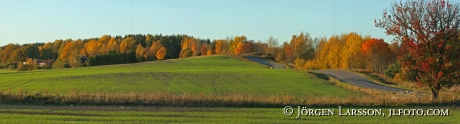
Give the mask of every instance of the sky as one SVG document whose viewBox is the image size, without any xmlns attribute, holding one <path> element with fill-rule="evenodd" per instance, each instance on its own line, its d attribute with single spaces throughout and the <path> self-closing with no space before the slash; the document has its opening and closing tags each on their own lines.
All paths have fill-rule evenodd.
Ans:
<svg viewBox="0 0 460 124">
<path fill-rule="evenodd" d="M 223 39 L 227 37 L 244 35 L 250 40 L 261 41 L 265 42 L 271 35 L 280 42 L 290 41 L 291 37 L 302 32 L 307 32 L 313 37 L 328 37 L 344 33 L 355 32 L 362 35 L 369 35 L 376 38 L 382 38 L 387 42 L 391 41 L 394 36 L 387 36 L 383 29 L 375 27 L 373 19 L 381 19 L 383 10 L 390 7 L 392 0 L 0 0 L 0 47 L 9 43 L 20 43 L 52 42 L 57 39 L 80 39 L 99 37 L 103 35 L 148 34 L 161 34 L 165 35 L 180 34 L 185 34 L 204 39 Z"/>
</svg>

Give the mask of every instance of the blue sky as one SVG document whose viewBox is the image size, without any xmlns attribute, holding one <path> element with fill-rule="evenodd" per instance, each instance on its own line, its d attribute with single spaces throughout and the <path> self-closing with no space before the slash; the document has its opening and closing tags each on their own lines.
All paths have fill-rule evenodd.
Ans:
<svg viewBox="0 0 460 124">
<path fill-rule="evenodd" d="M 235 36 L 244 35 L 251 39 L 264 41 L 272 36 L 280 42 L 287 41 L 295 34 L 299 34 L 301 31 L 310 33 L 312 37 L 330 36 L 349 32 L 356 32 L 363 35 L 370 35 L 377 38 L 384 38 L 388 43 L 394 36 L 387 36 L 382 29 L 374 27 L 374 19 L 380 19 L 384 9 L 390 6 L 393 0 L 1 0 L 0 5 L 0 46 L 10 43 L 19 43 L 52 42 L 57 39 L 69 39 L 100 37 L 105 34 L 111 35 L 140 34 L 161 34 L 165 35 L 178 34 L 187 34 L 199 38 L 224 39 L 228 36 Z"/>
</svg>

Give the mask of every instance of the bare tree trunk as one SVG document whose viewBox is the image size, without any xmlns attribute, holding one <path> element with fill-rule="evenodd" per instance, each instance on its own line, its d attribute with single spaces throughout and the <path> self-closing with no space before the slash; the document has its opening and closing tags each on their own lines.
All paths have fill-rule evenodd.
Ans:
<svg viewBox="0 0 460 124">
<path fill-rule="evenodd" d="M 435 82 L 433 86 L 432 88 L 431 86 L 432 96 L 432 100 L 436 100 L 438 96 L 440 89 L 441 91 L 441 86 L 439 82 Z"/>
<path fill-rule="evenodd" d="M 436 100 L 438 96 L 439 90 L 432 89 L 431 92 L 432 90 L 432 100 Z"/>
</svg>

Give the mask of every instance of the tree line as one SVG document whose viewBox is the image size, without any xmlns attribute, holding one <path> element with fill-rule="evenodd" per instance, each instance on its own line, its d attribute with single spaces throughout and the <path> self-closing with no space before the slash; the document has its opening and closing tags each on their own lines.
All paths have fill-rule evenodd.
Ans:
<svg viewBox="0 0 460 124">
<path fill-rule="evenodd" d="M 264 48 L 266 45 L 260 41 L 256 43 L 252 40 L 248 41 L 245 36 L 240 36 L 232 38 L 212 40 L 195 38 L 187 35 L 164 35 L 159 34 L 154 35 L 148 34 L 131 34 L 123 36 L 116 36 L 104 35 L 97 38 L 56 40 L 53 42 L 26 44 L 20 45 L 11 43 L 0 47 L 0 68 L 8 68 L 15 69 L 20 65 L 26 65 L 35 66 L 32 62 L 37 63 L 37 60 L 54 60 L 54 63 L 48 68 L 59 68 L 74 67 L 115 64 L 131 63 L 147 61 L 152 61 L 165 59 L 184 58 L 194 56 L 218 54 L 244 54 L 253 53 L 264 54 Z M 89 61 L 82 63 L 78 60 L 83 56 L 89 58 Z M 34 70 L 32 69 L 24 69 L 27 70 Z"/>
<path fill-rule="evenodd" d="M 216 54 L 232 54 L 236 55 L 245 54 L 252 54 L 263 55 L 270 59 L 290 65 L 300 69 L 329 69 L 333 68 L 356 69 L 365 69 L 377 72 L 382 72 L 391 64 L 396 62 L 396 58 L 400 46 L 396 42 L 390 45 L 381 39 L 372 38 L 369 36 L 362 36 L 353 32 L 345 34 L 328 37 L 313 38 L 307 33 L 302 33 L 294 35 L 290 41 L 286 41 L 279 45 L 277 39 L 270 37 L 266 42 L 250 40 L 245 36 L 228 37 L 225 39 L 217 39 L 213 40 L 196 38 L 192 36 L 184 35 L 168 35 L 164 36 L 160 35 L 143 34 L 119 36 L 104 35 L 97 38 L 56 40 L 53 42 L 29 44 L 10 44 L 0 47 L 0 63 L 2 68 L 7 68 L 21 62 L 32 63 L 33 59 L 50 60 L 55 60 L 51 67 L 55 68 L 76 67 L 87 66 L 130 63 L 178 58 L 185 58 L 193 56 L 200 56 Z M 89 58 L 88 62 L 82 64 L 79 60 L 80 56 L 85 56 Z"/>
<path fill-rule="evenodd" d="M 177 58 L 186 58 L 192 56 L 199 56 L 217 54 L 256 54 L 301 69 L 331 69 L 335 68 L 352 69 L 360 69 L 372 72 L 384 73 L 388 76 L 411 81 L 417 81 L 420 86 L 426 85 L 430 88 L 435 99 L 439 91 L 444 88 L 448 88 L 460 82 L 460 21 L 459 4 L 443 0 L 418 1 L 410 0 L 403 2 L 396 2 L 391 5 L 389 11 L 384 10 L 382 19 L 374 21 L 376 27 L 385 29 L 387 34 L 395 36 L 396 42 L 389 44 L 381 39 L 362 36 L 353 32 L 328 37 L 319 37 L 313 38 L 307 33 L 294 34 L 290 41 L 285 41 L 280 45 L 276 39 L 271 37 L 265 42 L 249 40 L 245 35 L 212 40 L 195 38 L 187 35 L 153 35 L 133 34 L 113 37 L 108 34 L 98 38 L 55 40 L 55 42 L 27 44 L 10 44 L 0 47 L 0 68 L 9 68 L 21 70 L 36 70 L 37 59 L 50 59 L 55 60 L 51 68 L 78 67 L 92 65 L 100 65 L 129 63 Z M 89 61 L 82 63 L 78 60 L 82 56 L 87 56 Z"/>
</svg>

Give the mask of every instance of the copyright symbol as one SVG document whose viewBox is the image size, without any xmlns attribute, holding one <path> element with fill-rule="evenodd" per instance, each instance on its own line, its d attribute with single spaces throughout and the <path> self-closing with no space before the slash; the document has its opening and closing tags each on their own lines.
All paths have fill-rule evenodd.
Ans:
<svg viewBox="0 0 460 124">
<path fill-rule="evenodd" d="M 285 108 L 284 106 L 283 112 L 286 116 L 290 116 L 293 115 L 293 108 L 290 106 L 286 106 Z"/>
</svg>

